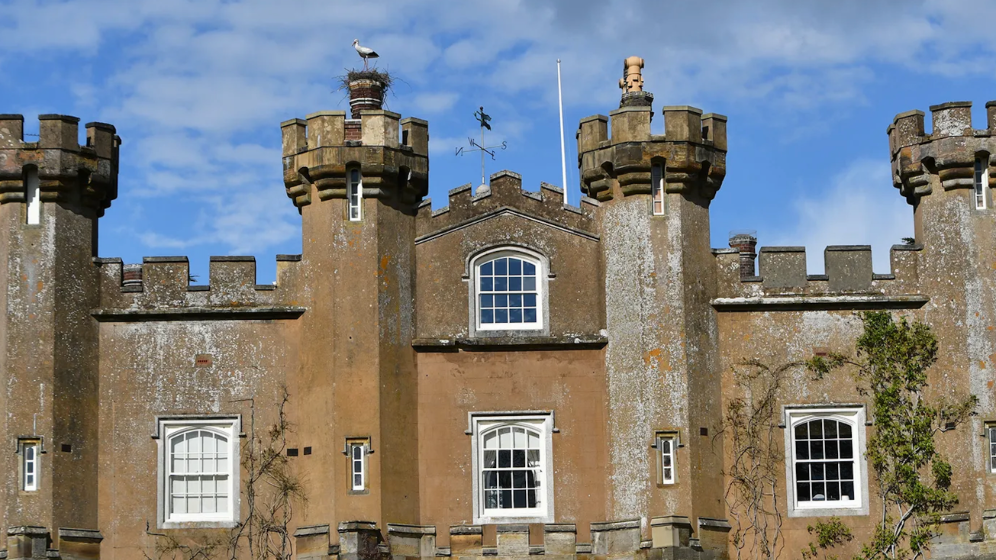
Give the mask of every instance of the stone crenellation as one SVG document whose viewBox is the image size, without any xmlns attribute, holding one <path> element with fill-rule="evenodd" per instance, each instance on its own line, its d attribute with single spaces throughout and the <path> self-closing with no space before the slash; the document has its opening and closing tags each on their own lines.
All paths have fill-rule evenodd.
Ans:
<svg viewBox="0 0 996 560">
<path fill-rule="evenodd" d="M 700 109 L 688 106 L 668 106 L 662 108 L 665 135 L 651 135 L 652 108 L 648 106 L 627 106 L 611 112 L 609 116 L 597 115 L 582 119 L 577 135 L 579 160 L 582 171 L 582 191 L 593 198 L 607 200 L 613 197 L 612 185 L 616 183 L 622 195 L 651 193 L 652 166 L 663 165 L 664 190 L 669 193 L 693 192 L 708 200 L 712 199 L 720 187 L 726 172 L 727 117 L 714 113 L 703 114 Z"/>
<path fill-rule="evenodd" d="M 81 145 L 79 141 L 79 118 L 66 115 L 47 114 L 39 116 L 39 133 L 37 141 L 25 142 L 23 115 L 1 114 L 0 119 L 0 204 L 25 201 L 24 179 L 27 168 L 36 167 L 39 180 L 39 197 L 41 201 L 77 203 L 101 216 L 117 195 L 118 150 L 121 141 L 112 125 L 98 122 L 86 123 L 86 142 Z"/>
<path fill-rule="evenodd" d="M 298 316 L 304 311 L 292 303 L 293 294 L 284 289 L 281 281 L 293 276 L 300 262 L 300 255 L 278 255 L 277 280 L 274 284 L 256 284 L 256 259 L 251 256 L 216 256 L 210 258 L 208 284 L 198 285 L 191 283 L 188 257 L 145 257 L 142 264 L 125 264 L 118 258 L 98 258 L 93 260 L 101 273 L 101 307 L 94 311 L 94 316 L 101 320 L 126 320 L 130 316 L 136 320 L 148 316 L 174 316 L 178 319 L 187 318 L 223 317 L 240 314 L 249 317 Z"/>
<path fill-rule="evenodd" d="M 347 120 L 345 111 L 324 111 L 311 114 L 305 119 L 292 119 L 281 123 L 284 179 L 287 194 L 299 208 L 312 203 L 314 197 L 320 200 L 346 197 L 346 170 L 352 167 L 363 167 L 363 197 L 390 198 L 394 188 L 399 187 L 409 201 L 420 200 L 428 191 L 428 122 L 415 118 L 401 119 L 401 115 L 380 108 L 360 111 L 358 140 L 347 139 L 348 133 L 356 130 L 356 120 Z"/>
<path fill-rule="evenodd" d="M 431 199 L 425 199 L 419 204 L 416 224 L 418 239 L 460 226 L 484 217 L 501 213 L 520 211 L 548 221 L 559 226 L 587 232 L 596 236 L 594 222 L 599 203 L 593 199 L 582 197 L 580 207 L 565 205 L 562 188 L 542 182 L 538 191 L 522 190 L 522 175 L 506 170 L 491 174 L 489 184 L 474 188 L 470 183 L 449 190 L 447 206 L 432 210 Z"/>
<path fill-rule="evenodd" d="M 987 118 L 986 129 L 973 129 L 971 112 L 972 102 L 958 101 L 931 106 L 932 130 L 930 134 L 926 134 L 924 126 L 925 113 L 915 110 L 898 114 L 887 128 L 894 186 L 906 197 L 915 198 L 931 194 L 936 183 L 946 190 L 974 187 L 975 158 L 984 157 L 988 174 L 988 188 L 996 187 L 996 160 L 992 157 L 996 151 L 996 101 L 986 102 Z"/>
<path fill-rule="evenodd" d="M 721 298 L 741 298 L 789 296 L 793 298 L 843 296 L 896 298 L 897 307 L 920 306 L 925 300 L 917 292 L 918 259 L 923 246 L 915 244 L 898 244 L 891 248 L 891 273 L 874 273 L 872 266 L 872 251 L 870 245 L 849 245 L 827 246 L 824 251 L 824 274 L 808 274 L 805 246 L 762 246 L 757 254 L 758 268 L 756 276 L 743 274 L 746 267 L 753 268 L 753 259 L 742 248 L 715 249 Z M 859 300 L 848 301 L 840 300 L 838 304 L 853 305 Z M 817 299 L 810 303 L 827 305 Z M 749 265 L 745 266 L 745 259 L 750 259 Z"/>
</svg>

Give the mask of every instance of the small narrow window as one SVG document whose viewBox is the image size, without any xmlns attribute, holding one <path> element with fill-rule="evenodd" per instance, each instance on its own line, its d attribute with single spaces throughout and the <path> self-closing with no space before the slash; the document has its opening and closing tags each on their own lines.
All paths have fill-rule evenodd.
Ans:
<svg viewBox="0 0 996 560">
<path fill-rule="evenodd" d="M 988 171 L 985 158 L 978 157 L 975 159 L 974 182 L 975 204 L 977 209 L 986 209 L 986 204 L 985 187 L 988 182 Z"/>
<path fill-rule="evenodd" d="M 991 473 L 996 473 L 996 425 L 990 425 L 988 428 L 989 452 L 989 469 Z"/>
<path fill-rule="evenodd" d="M 359 221 L 362 216 L 362 184 L 360 170 L 354 168 L 349 171 L 348 176 L 348 186 L 347 190 L 348 202 L 348 215 L 350 221 Z"/>
<path fill-rule="evenodd" d="M 668 485 L 675 483 L 675 471 L 676 467 L 675 456 L 675 449 L 677 445 L 676 437 L 670 436 L 660 436 L 658 439 L 658 448 L 660 455 L 661 483 Z"/>
<path fill-rule="evenodd" d="M 349 454 L 351 477 L 351 489 L 354 491 L 361 491 L 366 489 L 365 463 L 366 445 L 364 442 L 349 443 Z"/>
<path fill-rule="evenodd" d="M 30 167 L 26 170 L 25 177 L 25 198 L 27 206 L 26 215 L 26 223 L 29 225 L 36 225 L 40 223 L 40 215 L 41 205 L 39 197 L 39 181 L 37 168 Z"/>
<path fill-rule="evenodd" d="M 654 165 L 652 168 L 652 174 L 651 178 L 652 186 L 652 211 L 653 215 L 664 215 L 664 202 L 663 173 L 663 169 L 661 165 Z"/>
<path fill-rule="evenodd" d="M 22 489 L 25 491 L 34 491 L 38 490 L 39 463 L 38 454 L 38 442 L 25 442 L 22 447 L 22 468 L 23 478 Z"/>
</svg>

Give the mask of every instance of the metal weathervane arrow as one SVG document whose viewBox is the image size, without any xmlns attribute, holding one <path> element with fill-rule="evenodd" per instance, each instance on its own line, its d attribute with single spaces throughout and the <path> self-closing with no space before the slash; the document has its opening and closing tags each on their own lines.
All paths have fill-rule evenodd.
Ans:
<svg viewBox="0 0 996 560">
<path fill-rule="evenodd" d="M 486 146 L 485 139 L 485 129 L 491 130 L 490 120 L 493 118 L 485 113 L 482 106 L 474 114 L 475 119 L 479 122 L 481 130 L 481 140 L 479 144 L 472 138 L 468 138 L 470 148 L 456 148 L 456 155 L 462 155 L 466 153 L 481 152 L 481 169 L 482 177 L 481 184 L 486 185 L 485 160 L 485 155 L 490 155 L 494 161 L 497 149 L 505 150 L 507 146 L 507 141 L 502 141 L 500 145 Z"/>
</svg>

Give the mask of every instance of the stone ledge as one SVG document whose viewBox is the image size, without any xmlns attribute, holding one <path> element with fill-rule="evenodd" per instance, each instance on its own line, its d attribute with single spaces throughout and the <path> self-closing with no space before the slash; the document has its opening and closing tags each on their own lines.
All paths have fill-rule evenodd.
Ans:
<svg viewBox="0 0 996 560">
<path fill-rule="evenodd" d="M 300 527 L 294 532 L 293 536 L 296 537 L 310 536 L 326 534 L 330 533 L 330 527 L 327 523 L 323 525 L 318 525 L 304 526 Z"/>
<path fill-rule="evenodd" d="M 412 347 L 421 351 L 450 351 L 462 349 L 519 348 L 550 348 L 561 349 L 584 348 L 600 348 L 606 345 L 608 341 L 607 337 L 599 335 L 579 335 L 575 336 L 533 336 L 511 337 L 489 337 L 467 338 L 463 337 L 447 338 L 417 338 L 412 340 Z"/>
<path fill-rule="evenodd" d="M 269 320 L 296 319 L 305 313 L 306 308 L 297 306 L 269 306 L 267 307 L 193 307 L 149 309 L 112 309 L 102 308 L 91 311 L 91 315 L 99 322 L 177 321 L 212 320 Z"/>
<path fill-rule="evenodd" d="M 877 295 L 812 296 L 800 295 L 798 296 L 777 296 L 755 297 L 715 298 L 709 302 L 718 311 L 745 311 L 778 309 L 779 310 L 853 310 L 880 309 L 917 309 L 929 302 L 929 297 L 922 295 L 899 295 L 895 296 Z"/>
</svg>

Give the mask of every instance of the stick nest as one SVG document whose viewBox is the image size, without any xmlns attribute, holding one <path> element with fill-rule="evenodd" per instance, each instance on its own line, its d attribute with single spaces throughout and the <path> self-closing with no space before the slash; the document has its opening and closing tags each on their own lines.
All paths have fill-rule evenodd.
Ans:
<svg viewBox="0 0 996 560">
<path fill-rule="evenodd" d="M 336 81 L 339 85 L 339 90 L 348 90 L 349 83 L 358 80 L 372 80 L 380 83 L 386 95 L 391 88 L 395 79 L 387 72 L 373 68 L 366 70 L 358 70 L 352 69 L 346 70 L 345 74 L 337 76 Z"/>
</svg>

